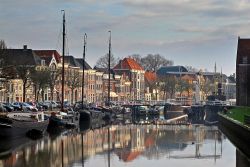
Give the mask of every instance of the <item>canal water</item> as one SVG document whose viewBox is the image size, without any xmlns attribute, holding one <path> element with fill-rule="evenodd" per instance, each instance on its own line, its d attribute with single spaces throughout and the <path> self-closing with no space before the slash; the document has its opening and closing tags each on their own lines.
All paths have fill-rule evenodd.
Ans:
<svg viewBox="0 0 250 167">
<path fill-rule="evenodd" d="M 117 120 L 110 124 L 106 124 L 99 122 L 91 124 L 87 123 L 81 123 L 79 128 L 74 130 L 66 131 L 56 135 L 47 135 L 43 138 L 39 140 L 32 140 L 25 138 L 0 141 L 0 167 L 79 167 L 151 167 L 155 166 L 159 167 L 163 166 L 182 167 L 245 167 L 236 161 L 243 159 L 241 154 L 236 148 L 218 128 L 215 124 L 208 126 L 203 124 L 177 125 L 159 125 L 149 124 L 147 118 L 143 119 L 135 123 L 128 119 Z"/>
</svg>

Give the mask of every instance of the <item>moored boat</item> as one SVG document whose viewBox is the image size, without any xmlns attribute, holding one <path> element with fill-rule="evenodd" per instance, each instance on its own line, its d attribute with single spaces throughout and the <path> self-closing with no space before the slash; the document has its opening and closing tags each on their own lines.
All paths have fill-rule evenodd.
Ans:
<svg viewBox="0 0 250 167">
<path fill-rule="evenodd" d="M 132 113 L 132 111 L 131 107 L 129 107 L 123 106 L 122 108 L 121 106 L 119 110 L 116 110 L 116 117 L 119 118 L 124 118 L 125 116 L 125 118 L 130 117 L 131 117 Z"/>
<path fill-rule="evenodd" d="M 3 137 L 13 138 L 20 137 L 24 137 L 26 133 L 32 130 L 37 130 L 43 132 L 46 130 L 49 122 L 49 120 L 45 120 L 44 117 L 44 113 L 42 112 L 12 112 L 0 117 L 0 136 Z"/>
</svg>

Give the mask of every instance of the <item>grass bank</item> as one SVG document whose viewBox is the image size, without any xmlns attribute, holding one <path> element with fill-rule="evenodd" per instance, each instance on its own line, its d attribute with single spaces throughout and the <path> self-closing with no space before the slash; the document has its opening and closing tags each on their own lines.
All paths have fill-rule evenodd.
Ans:
<svg viewBox="0 0 250 167">
<path fill-rule="evenodd" d="M 244 115 L 249 115 L 250 117 L 250 107 L 237 106 L 229 110 L 228 111 L 226 114 L 227 116 L 242 123 L 243 125 L 244 123 Z"/>
</svg>

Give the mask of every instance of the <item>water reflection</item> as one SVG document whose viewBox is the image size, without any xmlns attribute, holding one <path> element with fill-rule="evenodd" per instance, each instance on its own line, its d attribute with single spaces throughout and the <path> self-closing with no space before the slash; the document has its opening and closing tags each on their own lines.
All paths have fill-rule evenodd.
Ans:
<svg viewBox="0 0 250 167">
<path fill-rule="evenodd" d="M 74 131 L 69 132 L 56 137 L 57 138 L 46 138 L 14 151 L 5 158 L 4 156 L 0 162 L 0 166 L 8 167 L 11 166 L 38 166 L 89 166 L 97 164 L 93 166 L 127 166 L 132 163 L 136 164 L 144 159 L 153 161 L 156 165 L 159 160 L 174 159 L 212 159 L 215 161 L 221 159 L 223 146 L 221 142 L 225 139 L 218 129 L 213 126 L 208 127 L 200 125 L 201 126 L 174 126 L 138 125 L 128 124 L 130 125 L 112 125 L 91 130 L 89 129 L 85 129 L 79 133 Z M 144 162 L 143 166 L 151 166 L 150 165 Z"/>
<path fill-rule="evenodd" d="M 26 138 L 10 140 L 0 140 L 0 167 L 16 167 L 21 166 L 34 167 L 32 166 L 41 167 L 46 166 L 50 167 L 87 166 L 146 166 L 181 166 L 201 166 L 208 167 L 212 166 L 243 167 L 242 164 L 249 165 L 249 159 L 234 147 L 218 129 L 213 123 L 217 121 L 217 113 L 219 110 L 197 106 L 195 109 L 195 114 L 190 113 L 192 117 L 185 118 L 177 120 L 185 123 L 182 125 L 168 125 L 154 125 L 155 121 L 170 119 L 184 113 L 178 112 L 166 112 L 162 115 L 133 117 L 129 117 L 112 120 L 112 124 L 108 124 L 104 121 L 80 122 L 79 128 L 74 130 L 62 132 L 52 136 L 48 136 L 38 141 L 33 141 Z M 203 125 L 208 124 L 209 126 Z"/>
</svg>

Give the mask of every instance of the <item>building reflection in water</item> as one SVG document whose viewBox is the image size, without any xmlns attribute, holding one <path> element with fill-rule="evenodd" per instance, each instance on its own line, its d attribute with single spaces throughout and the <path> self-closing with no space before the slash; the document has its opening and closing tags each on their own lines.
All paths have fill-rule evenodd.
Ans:
<svg viewBox="0 0 250 167">
<path fill-rule="evenodd" d="M 124 163 L 132 161 L 141 156 L 150 159 L 160 159 L 164 157 L 177 159 L 192 158 L 213 158 L 215 161 L 222 156 L 222 134 L 218 131 L 217 127 L 195 126 L 170 126 L 164 125 L 160 126 L 152 125 L 113 125 L 111 126 L 93 130 L 89 130 L 79 133 L 70 133 L 66 135 L 61 135 L 55 138 L 46 138 L 36 143 L 13 152 L 3 160 L 0 160 L 0 165 L 5 167 L 14 166 L 40 167 L 47 166 L 59 167 L 64 166 L 71 166 L 74 164 L 80 164 L 84 167 L 84 163 L 88 163 L 88 159 L 92 158 L 99 155 L 104 156 L 110 161 L 110 153 L 112 157 L 116 157 Z M 186 149 L 190 149 L 189 154 L 183 154 L 182 151 Z M 209 144 L 210 150 L 202 147 L 209 147 L 205 143 L 210 140 Z"/>
</svg>

